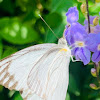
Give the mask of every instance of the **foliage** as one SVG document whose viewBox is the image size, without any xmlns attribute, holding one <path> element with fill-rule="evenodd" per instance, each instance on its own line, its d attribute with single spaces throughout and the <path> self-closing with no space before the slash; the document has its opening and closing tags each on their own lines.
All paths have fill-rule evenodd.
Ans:
<svg viewBox="0 0 100 100">
<path fill-rule="evenodd" d="M 0 59 L 1 59 L 19 50 L 30 46 L 33 45 L 46 42 L 50 43 L 53 42 L 57 43 L 57 39 L 54 35 L 50 30 L 40 18 L 38 15 L 39 13 L 42 16 L 59 38 L 62 36 L 65 28 L 66 23 L 67 25 L 66 18 L 65 13 L 66 13 L 69 7 L 77 6 L 79 11 L 79 21 L 82 25 L 83 23 L 85 18 L 84 17 L 80 10 L 80 8 L 81 2 L 79 2 L 76 0 L 0 0 Z M 67 95 L 66 100 L 99 100 L 100 98 L 100 90 L 94 91 L 96 90 L 92 90 L 89 86 L 90 82 L 96 83 L 98 81 L 97 80 L 93 78 L 90 72 L 90 71 L 93 66 L 93 64 L 91 63 L 85 66 L 84 66 L 82 62 L 71 62 L 70 65 L 70 78 L 68 91 Z M 22 100 L 21 96 L 20 96 L 19 92 L 11 91 L 1 86 L 0 87 L 0 99 L 3 100 Z M 98 15 L 100 10 L 100 4 L 98 3 L 96 7 L 93 0 L 89 0 L 89 5 L 91 6 L 89 10 L 91 15 Z"/>
</svg>

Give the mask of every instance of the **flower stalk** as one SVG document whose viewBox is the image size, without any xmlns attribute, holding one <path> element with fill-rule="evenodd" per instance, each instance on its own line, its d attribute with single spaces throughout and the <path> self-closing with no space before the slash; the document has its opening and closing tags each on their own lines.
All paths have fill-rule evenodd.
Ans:
<svg viewBox="0 0 100 100">
<path fill-rule="evenodd" d="M 88 4 L 88 0 L 86 0 L 86 3 L 87 13 L 88 25 L 88 33 L 90 33 L 90 22 L 89 13 Z"/>
<path fill-rule="evenodd" d="M 100 68 L 99 63 L 95 63 L 94 68 L 95 66 L 96 72 L 97 80 L 99 84 L 99 88 L 100 87 L 100 83 L 99 70 L 100 70 L 99 66 Z"/>
</svg>

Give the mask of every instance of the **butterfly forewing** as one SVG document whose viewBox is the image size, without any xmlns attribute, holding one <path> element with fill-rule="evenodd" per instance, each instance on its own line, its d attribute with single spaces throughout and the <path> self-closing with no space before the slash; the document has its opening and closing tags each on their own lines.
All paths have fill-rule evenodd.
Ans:
<svg viewBox="0 0 100 100">
<path fill-rule="evenodd" d="M 46 52 L 52 47 L 56 45 L 57 44 L 39 44 L 41 45 L 36 45 L 22 50 L 0 61 L 0 84 L 1 84 L 8 88 L 12 90 L 12 89 L 20 91 L 26 90 L 28 88 L 27 83 L 27 78 L 32 68 L 35 64 L 44 54 Z"/>
</svg>

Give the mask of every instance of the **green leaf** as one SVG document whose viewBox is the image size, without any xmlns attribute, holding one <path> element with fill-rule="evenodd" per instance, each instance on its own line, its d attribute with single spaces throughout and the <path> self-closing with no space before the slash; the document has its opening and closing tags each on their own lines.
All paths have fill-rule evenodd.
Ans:
<svg viewBox="0 0 100 100">
<path fill-rule="evenodd" d="M 2 58 L 4 58 L 16 52 L 18 50 L 16 48 L 7 46 L 6 48 L 5 46 L 5 50 L 2 56 Z"/>
<path fill-rule="evenodd" d="M 3 38 L 7 41 L 14 44 L 23 44 L 30 43 L 36 40 L 37 38 L 38 37 L 36 32 L 29 26 L 23 23 L 22 24 L 18 18 L 10 18 L 12 19 L 8 18 L 4 18 L 0 20 L 0 29 L 1 29 L 0 33 Z"/>
<path fill-rule="evenodd" d="M 19 92 L 16 92 L 14 95 L 14 96 L 13 100 L 23 100 Z"/>
<path fill-rule="evenodd" d="M 54 11 L 58 12 L 67 11 L 69 7 L 72 7 L 74 2 L 72 1 L 74 0 L 52 0 L 51 5 L 50 7 L 52 12 L 56 12 Z"/>
<path fill-rule="evenodd" d="M 76 95 L 77 96 L 81 95 L 80 94 L 77 84 L 77 83 L 73 76 L 72 75 L 71 73 L 69 76 L 69 89 L 68 87 L 69 92 L 70 92 Z"/>
<path fill-rule="evenodd" d="M 4 13 L 6 10 L 6 14 L 8 11 L 8 13 L 13 14 L 14 12 L 15 4 L 16 3 L 12 2 L 12 0 L 0 0 L 0 9 L 2 10 L 3 8 Z"/>
<path fill-rule="evenodd" d="M 62 16 L 56 12 L 52 12 L 54 13 L 50 13 L 50 14 L 46 16 L 46 21 L 50 27 L 55 28 L 59 26 L 62 21 Z M 55 23 L 57 24 L 54 24 Z"/>
<path fill-rule="evenodd" d="M 93 5 L 93 7 L 90 7 L 89 10 L 90 11 L 90 15 L 94 15 L 92 16 L 97 15 L 99 15 L 100 9 L 100 3 L 95 4 L 97 5 Z"/>
</svg>

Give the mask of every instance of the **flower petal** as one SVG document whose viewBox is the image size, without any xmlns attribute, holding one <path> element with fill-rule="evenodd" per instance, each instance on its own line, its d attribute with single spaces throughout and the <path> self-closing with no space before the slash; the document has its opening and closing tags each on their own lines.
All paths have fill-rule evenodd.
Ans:
<svg viewBox="0 0 100 100">
<path fill-rule="evenodd" d="M 97 51 L 98 37 L 100 41 L 100 37 L 98 36 L 96 35 L 98 34 L 93 34 L 91 33 L 87 35 L 89 36 L 85 38 L 85 43 L 88 49 L 93 52 Z"/>
<path fill-rule="evenodd" d="M 95 26 L 94 33 L 100 33 L 100 25 L 96 25 L 98 26 Z"/>
<path fill-rule="evenodd" d="M 82 59 L 82 61 L 84 64 L 85 65 L 89 63 L 90 61 L 90 55 L 91 55 L 90 51 L 86 48 L 80 48 L 76 51 L 75 56 L 77 60 L 78 57 L 81 61 Z"/>
<path fill-rule="evenodd" d="M 86 32 L 84 26 L 83 26 L 77 22 L 76 23 L 72 23 L 71 25 L 72 26 L 68 28 L 65 32 L 65 34 L 67 34 L 66 39 L 68 42 L 70 46 L 72 44 L 76 42 L 74 41 L 84 41 L 84 38 L 86 38 L 88 34 Z"/>
<path fill-rule="evenodd" d="M 96 51 L 98 52 L 94 52 L 92 56 L 92 61 L 95 62 L 99 62 L 100 60 L 100 51 Z"/>
<path fill-rule="evenodd" d="M 73 7 L 69 8 L 67 13 L 66 14 L 67 18 L 67 22 L 71 23 L 70 24 L 74 22 L 77 22 L 79 18 L 79 13 L 77 9 L 77 7 Z"/>
</svg>

